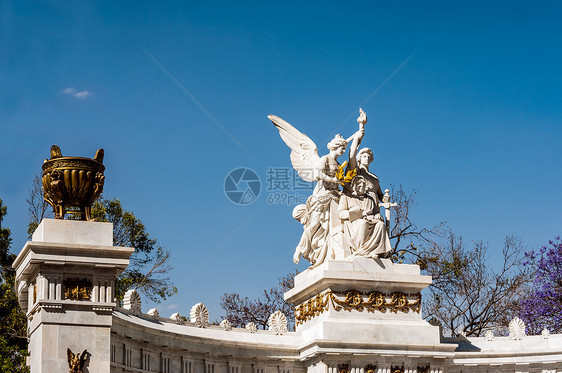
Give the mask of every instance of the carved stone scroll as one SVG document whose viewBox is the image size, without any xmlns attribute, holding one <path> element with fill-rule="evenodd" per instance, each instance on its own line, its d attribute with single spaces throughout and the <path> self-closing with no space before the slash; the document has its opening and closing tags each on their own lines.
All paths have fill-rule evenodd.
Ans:
<svg viewBox="0 0 562 373">
<path fill-rule="evenodd" d="M 247 331 L 253 334 L 257 332 L 257 327 L 255 323 L 253 322 L 249 322 L 245 327 Z"/>
<path fill-rule="evenodd" d="M 123 308 L 132 311 L 133 315 L 140 316 L 142 312 L 141 302 L 141 298 L 139 294 L 136 289 L 129 289 L 125 294 L 123 300 Z"/>
<path fill-rule="evenodd" d="M 231 323 L 226 319 L 225 319 L 221 321 L 219 325 L 226 331 L 230 331 L 232 328 Z"/>
<path fill-rule="evenodd" d="M 191 308 L 190 317 L 190 322 L 201 328 L 207 328 L 209 325 L 209 313 L 207 307 L 202 303 L 197 303 Z"/>
<path fill-rule="evenodd" d="M 509 338 L 512 340 L 522 340 L 524 336 L 525 338 L 526 332 L 526 328 L 524 323 L 519 317 L 515 317 L 509 324 Z"/>
<path fill-rule="evenodd" d="M 159 315 L 159 311 L 155 308 L 153 308 L 149 310 L 147 314 L 153 318 L 154 320 L 158 320 L 160 316 Z"/>
<path fill-rule="evenodd" d="M 285 334 L 288 331 L 287 326 L 287 319 L 285 315 L 280 311 L 278 310 L 269 316 L 268 323 L 269 330 L 273 332 L 274 334 L 281 335 Z"/>
</svg>

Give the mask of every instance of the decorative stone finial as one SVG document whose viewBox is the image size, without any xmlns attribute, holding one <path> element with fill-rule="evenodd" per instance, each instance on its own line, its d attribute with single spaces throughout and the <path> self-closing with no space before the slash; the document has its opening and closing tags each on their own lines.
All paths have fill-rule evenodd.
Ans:
<svg viewBox="0 0 562 373">
<path fill-rule="evenodd" d="M 282 335 L 286 333 L 288 331 L 287 326 L 287 319 L 285 315 L 280 311 L 278 310 L 269 316 L 268 323 L 269 330 L 273 332 L 274 334 L 278 335 Z"/>
<path fill-rule="evenodd" d="M 550 333 L 550 332 L 546 327 L 542 330 L 541 334 L 544 340 L 545 339 L 549 339 Z"/>
<path fill-rule="evenodd" d="M 104 150 L 100 148 L 93 159 L 81 157 L 63 157 L 60 149 L 57 145 L 53 145 L 50 152 L 51 158 L 44 161 L 42 168 L 42 181 L 45 201 L 52 206 L 56 219 L 63 219 L 66 213 L 79 215 L 82 220 L 92 221 L 91 212 L 91 207 L 93 203 L 103 191 L 105 177 L 103 173 L 106 168 L 103 164 Z"/>
<path fill-rule="evenodd" d="M 123 300 L 123 308 L 132 311 L 133 315 L 139 316 L 142 312 L 141 307 L 141 298 L 139 294 L 136 289 L 129 289 L 125 294 Z"/>
<path fill-rule="evenodd" d="M 487 341 L 493 341 L 494 339 L 494 333 L 490 330 L 489 330 L 485 333 L 485 337 Z"/>
<path fill-rule="evenodd" d="M 170 318 L 171 319 L 177 323 L 175 324 L 182 325 L 183 323 L 183 322 L 181 318 L 179 313 L 175 313 L 171 315 Z"/>
<path fill-rule="evenodd" d="M 257 332 L 257 327 L 254 322 L 249 322 L 245 327 L 248 332 L 252 333 L 252 334 Z"/>
<path fill-rule="evenodd" d="M 225 319 L 221 321 L 219 325 L 226 331 L 230 331 L 232 328 L 231 323 L 226 319 Z"/>
<path fill-rule="evenodd" d="M 147 314 L 153 318 L 153 319 L 158 320 L 159 318 L 159 313 L 157 309 L 155 308 L 153 308 L 149 310 Z"/>
<path fill-rule="evenodd" d="M 512 340 L 522 340 L 526 333 L 525 330 L 526 328 L 524 323 L 519 317 L 515 317 L 509 324 L 509 338 Z"/>
<path fill-rule="evenodd" d="M 209 325 L 209 313 L 207 307 L 202 303 L 196 303 L 191 309 L 190 315 L 190 319 L 191 323 L 193 323 L 198 327 L 203 328 L 207 328 Z"/>
</svg>

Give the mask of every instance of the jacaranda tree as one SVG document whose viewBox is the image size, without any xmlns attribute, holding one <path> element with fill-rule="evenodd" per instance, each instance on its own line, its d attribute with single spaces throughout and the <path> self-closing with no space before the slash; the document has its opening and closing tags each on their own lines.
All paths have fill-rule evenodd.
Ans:
<svg viewBox="0 0 562 373">
<path fill-rule="evenodd" d="M 523 263 L 534 271 L 534 278 L 532 286 L 532 290 L 526 298 L 520 303 L 520 317 L 526 324 L 527 331 L 531 334 L 539 334 L 543 328 L 548 328 L 551 332 L 562 333 L 562 242 L 560 237 L 556 237 L 554 241 L 549 241 L 549 244 L 542 247 L 538 251 L 534 250 L 525 254 L 527 260 Z"/>
</svg>

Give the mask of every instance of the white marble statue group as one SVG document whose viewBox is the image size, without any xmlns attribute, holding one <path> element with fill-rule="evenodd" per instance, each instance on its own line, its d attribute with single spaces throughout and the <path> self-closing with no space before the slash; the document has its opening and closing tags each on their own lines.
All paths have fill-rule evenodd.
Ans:
<svg viewBox="0 0 562 373">
<path fill-rule="evenodd" d="M 383 194 L 378 177 L 369 170 L 369 165 L 373 160 L 373 152 L 368 148 L 358 150 L 365 133 L 364 127 L 367 122 L 367 115 L 361 108 L 358 119 L 359 129 L 347 140 L 338 134 L 327 144 L 329 154 L 319 157 L 316 145 L 310 138 L 279 117 L 272 115 L 267 116 L 279 131 L 281 138 L 291 149 L 290 157 L 293 166 L 303 180 L 317 183 L 312 195 L 308 197 L 306 204 L 298 205 L 293 209 L 293 217 L 302 224 L 304 230 L 293 257 L 294 262 L 298 263 L 301 256 L 311 262 L 311 268 L 318 266 L 328 259 L 343 259 L 349 257 L 358 256 L 375 258 L 387 255 L 392 250 L 384 219 L 380 213 L 380 206 L 390 207 L 389 194 Z M 349 160 L 340 165 L 338 157 L 343 156 L 349 143 Z"/>
</svg>

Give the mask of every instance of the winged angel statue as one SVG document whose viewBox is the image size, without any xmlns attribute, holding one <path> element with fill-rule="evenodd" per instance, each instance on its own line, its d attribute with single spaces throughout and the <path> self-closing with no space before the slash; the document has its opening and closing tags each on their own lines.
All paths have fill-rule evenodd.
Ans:
<svg viewBox="0 0 562 373">
<path fill-rule="evenodd" d="M 282 119 L 274 115 L 267 116 L 279 131 L 281 138 L 291 149 L 290 159 L 293 167 L 302 179 L 309 182 L 317 182 L 312 195 L 307 199 L 306 204 L 297 205 L 293 211 L 293 217 L 303 224 L 304 231 L 294 253 L 293 261 L 298 264 L 301 256 L 311 262 L 311 268 L 318 266 L 328 259 L 342 259 L 355 253 L 372 257 L 388 251 L 390 247 L 382 219 L 376 217 L 378 210 L 378 200 L 370 204 L 371 208 L 359 211 L 358 222 L 365 220 L 366 228 L 356 224 L 359 228 L 354 230 L 355 236 L 359 233 L 366 238 L 360 239 L 354 253 L 353 237 L 344 237 L 344 231 L 352 232 L 343 226 L 350 215 L 345 209 L 343 216 L 339 206 L 342 195 L 340 185 L 347 189 L 349 195 L 354 194 L 350 183 L 361 169 L 356 159 L 358 147 L 364 134 L 364 126 L 367 121 L 366 113 L 360 109 L 359 129 L 351 138 L 345 139 L 338 134 L 326 145 L 330 153 L 320 157 L 315 143 L 307 136 Z M 350 141 L 352 141 L 349 165 L 346 169 L 347 162 L 340 166 L 337 158 L 343 155 Z M 373 185 L 366 180 L 363 184 L 368 183 L 367 192 L 373 191 Z M 349 198 L 363 199 L 363 193 Z M 357 215 L 358 207 L 353 207 L 352 216 Z M 377 237 L 372 237 L 376 227 Z M 369 192 L 366 198 L 373 200 Z M 365 216 L 368 212 L 373 216 Z M 376 180 L 379 193 L 378 179 Z M 369 241 L 366 247 L 365 241 Z"/>
</svg>

